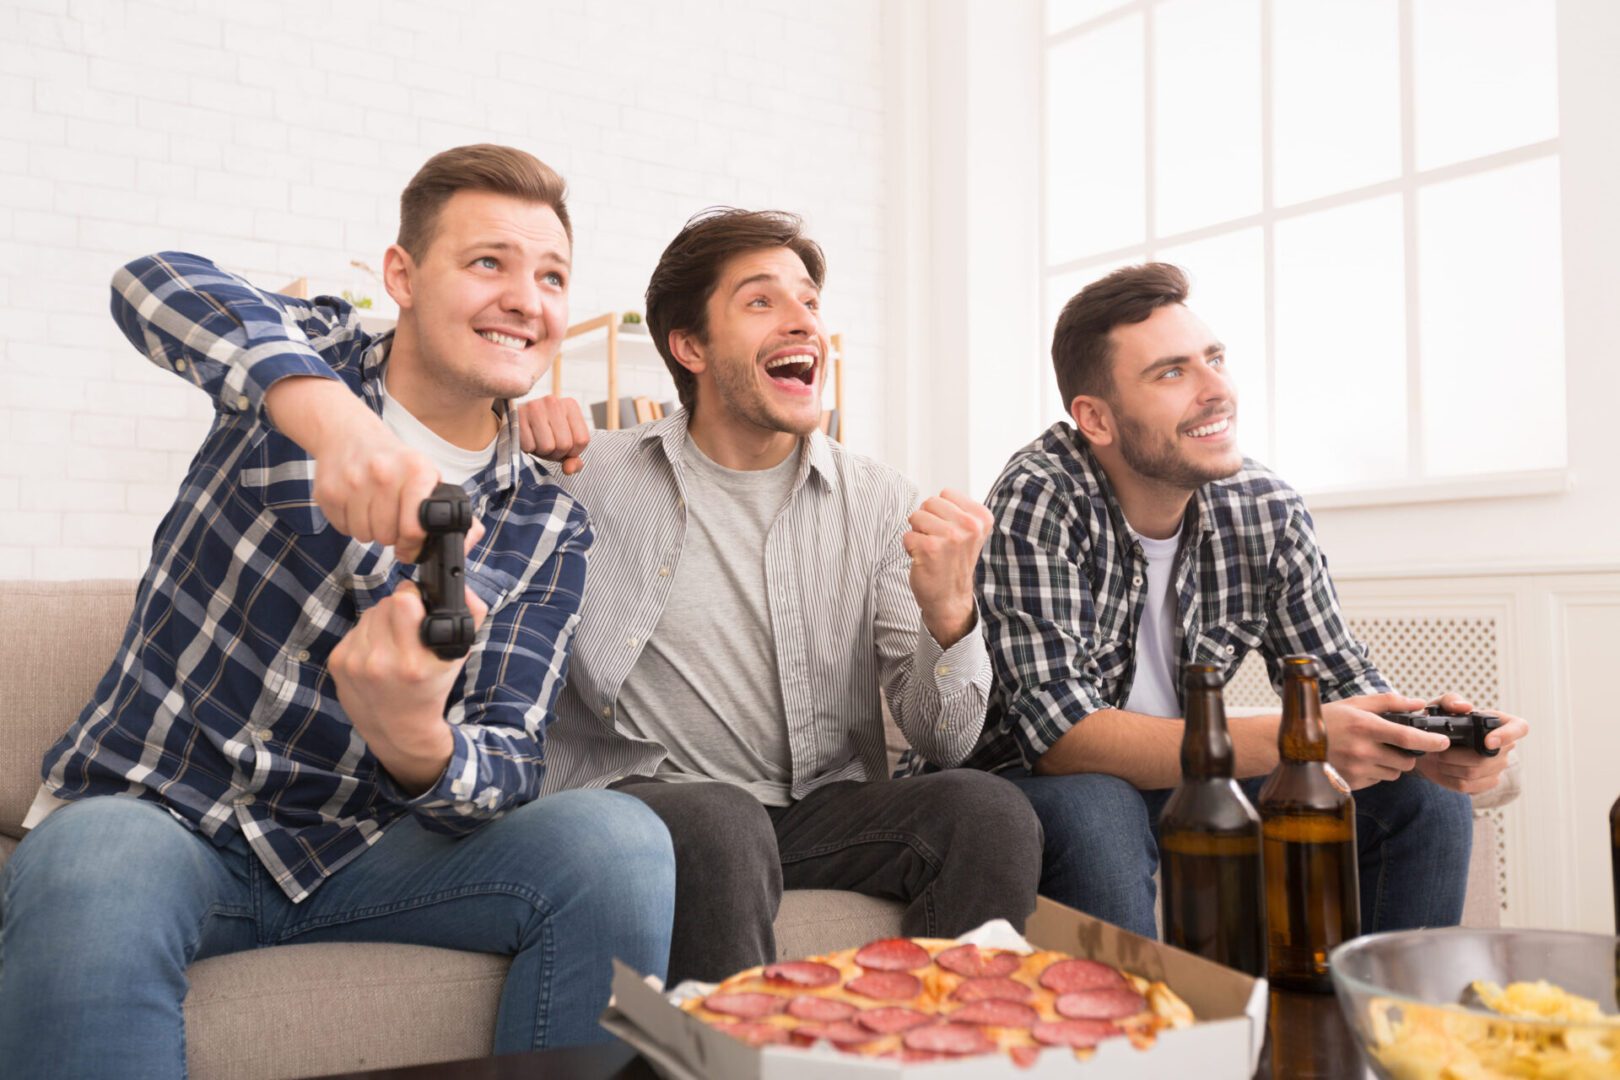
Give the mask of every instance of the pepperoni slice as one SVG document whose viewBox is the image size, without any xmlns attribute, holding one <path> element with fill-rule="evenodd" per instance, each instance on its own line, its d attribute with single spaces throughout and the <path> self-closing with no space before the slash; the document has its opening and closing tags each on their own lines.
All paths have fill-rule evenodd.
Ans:
<svg viewBox="0 0 1620 1080">
<path fill-rule="evenodd" d="M 1081 1019 L 1067 1019 L 1059 1021 L 1041 1021 L 1032 1026 L 1031 1033 L 1036 1040 L 1046 1045 L 1067 1046 L 1079 1049 L 1091 1048 L 1104 1039 L 1122 1033 L 1113 1023 L 1103 1020 Z"/>
<path fill-rule="evenodd" d="M 713 994 L 704 999 L 703 1006 L 711 1011 L 748 1020 L 755 1020 L 781 1012 L 787 1006 L 787 999 L 777 995 L 760 992 L 726 992 Z"/>
<path fill-rule="evenodd" d="M 774 1044 L 785 1044 L 791 1042 L 791 1036 L 788 1030 L 771 1024 L 759 1021 L 737 1021 L 731 1023 L 716 1025 L 718 1029 L 752 1046 L 760 1046 Z"/>
<path fill-rule="evenodd" d="M 790 961 L 766 966 L 762 973 L 763 980 L 773 983 L 811 989 L 835 985 L 842 978 L 839 970 L 831 965 L 810 961 Z"/>
<path fill-rule="evenodd" d="M 819 1040 L 825 1040 L 837 1046 L 852 1045 L 870 1042 L 879 1036 L 851 1021 L 844 1020 L 827 1023 L 807 1023 L 800 1026 L 794 1033 L 797 1039 L 808 1042 Z"/>
<path fill-rule="evenodd" d="M 978 1027 L 964 1024 L 946 1023 L 916 1028 L 905 1033 L 903 1040 L 904 1048 L 914 1051 L 962 1055 L 985 1053 L 993 1049 L 995 1045 Z"/>
<path fill-rule="evenodd" d="M 1059 994 L 1085 990 L 1124 986 L 1128 985 L 1123 975 L 1111 966 L 1090 960 L 1070 958 L 1057 961 L 1049 965 L 1042 973 L 1039 980 L 1041 986 Z"/>
<path fill-rule="evenodd" d="M 987 1000 L 1027 1001 L 1035 992 L 1026 984 L 1004 977 L 979 977 L 965 980 L 950 994 L 953 1000 L 970 1003 Z"/>
<path fill-rule="evenodd" d="M 989 952 L 981 950 L 975 945 L 967 944 L 945 950 L 934 958 L 934 962 L 947 971 L 969 978 L 985 976 L 1007 976 L 1017 970 L 1023 960 L 1018 954 L 1009 952 Z"/>
<path fill-rule="evenodd" d="M 788 1003 L 786 1010 L 789 1015 L 801 1020 L 821 1022 L 830 1022 L 852 1019 L 859 1010 L 855 1005 L 841 1000 L 805 994 L 793 997 Z"/>
<path fill-rule="evenodd" d="M 1040 1019 L 1035 1009 L 1024 1003 L 1002 999 L 984 999 L 972 1003 L 950 1014 L 948 1020 L 959 1023 L 980 1024 L 1001 1027 L 1027 1029 Z"/>
<path fill-rule="evenodd" d="M 912 1009 L 898 1006 L 885 1006 L 861 1011 L 855 1019 L 859 1024 L 879 1034 L 892 1034 L 906 1031 L 919 1026 L 933 1022 L 933 1016 Z"/>
<path fill-rule="evenodd" d="M 1148 1004 L 1144 997 L 1127 988 L 1115 987 L 1071 992 L 1059 995 L 1054 1004 L 1055 1010 L 1063 1017 L 1074 1019 L 1116 1020 L 1136 1015 L 1147 1010 Z"/>
<path fill-rule="evenodd" d="M 884 971 L 871 971 L 850 980 L 845 987 L 848 991 L 866 997 L 883 1001 L 908 1001 L 917 997 L 922 991 L 922 983 L 918 978 L 906 972 Z"/>
<path fill-rule="evenodd" d="M 928 966 L 932 960 L 927 951 L 912 941 L 902 938 L 890 938 L 871 942 L 864 946 L 856 953 L 855 960 L 862 968 L 873 971 L 900 972 L 914 971 Z"/>
</svg>

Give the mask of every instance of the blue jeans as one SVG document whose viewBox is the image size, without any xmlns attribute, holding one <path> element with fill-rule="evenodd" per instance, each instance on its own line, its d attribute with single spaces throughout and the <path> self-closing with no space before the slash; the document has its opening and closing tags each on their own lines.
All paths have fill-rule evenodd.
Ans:
<svg viewBox="0 0 1620 1080">
<path fill-rule="evenodd" d="M 1156 938 L 1154 877 L 1158 864 L 1157 822 L 1170 790 L 1141 791 L 1118 777 L 1093 773 L 1044 777 L 1017 770 L 1003 773 L 1028 796 L 1045 831 L 1041 894 L 1148 938 Z M 1458 924 L 1462 913 L 1473 830 L 1470 799 L 1409 772 L 1397 780 L 1381 782 L 1355 792 L 1363 933 Z M 1263 777 L 1240 782 L 1247 797 L 1256 803 Z"/>
<path fill-rule="evenodd" d="M 10 1077 L 171 1078 L 186 1074 L 182 1009 L 188 964 L 211 956 L 288 943 L 359 941 L 419 944 L 512 956 L 495 1027 L 496 1053 L 606 1041 L 596 1019 L 608 1000 L 613 956 L 648 974 L 665 972 L 673 914 L 674 864 L 669 835 L 657 816 L 635 798 L 608 791 L 568 791 L 527 804 L 461 838 L 445 836 L 406 820 L 394 823 L 374 845 L 294 906 L 239 837 L 218 848 L 152 803 L 124 797 L 94 797 L 61 807 L 28 835 L 0 873 L 0 1059 Z"/>
</svg>

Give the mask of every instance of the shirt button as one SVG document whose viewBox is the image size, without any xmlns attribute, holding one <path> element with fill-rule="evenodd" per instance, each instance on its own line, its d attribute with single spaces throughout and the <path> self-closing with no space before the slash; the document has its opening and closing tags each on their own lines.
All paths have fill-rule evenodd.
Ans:
<svg viewBox="0 0 1620 1080">
<path fill-rule="evenodd" d="M 309 661 L 311 656 L 310 651 L 302 649 L 294 654 L 295 659 L 301 663 Z"/>
<path fill-rule="evenodd" d="M 952 670 L 948 664 L 942 664 L 936 667 L 936 675 L 940 677 L 948 676 Z"/>
<path fill-rule="evenodd" d="M 658 573 L 660 577 L 668 577 L 670 572 L 669 567 L 665 566 L 659 568 Z"/>
<path fill-rule="evenodd" d="M 236 399 L 235 403 L 237 408 L 244 411 L 248 409 L 250 404 L 249 399 L 244 395 L 239 395 Z"/>
<path fill-rule="evenodd" d="M 177 372 L 184 372 L 188 366 L 187 361 L 183 358 L 178 358 L 175 362 L 174 367 Z"/>
<path fill-rule="evenodd" d="M 638 639 L 634 637 L 630 637 L 626 639 L 626 646 L 633 648 L 637 645 Z"/>
<path fill-rule="evenodd" d="M 1137 575 L 1132 578 L 1132 584 L 1137 587 L 1143 586 L 1143 576 Z"/>
<path fill-rule="evenodd" d="M 611 718 L 612 712 L 611 706 L 604 706 L 600 714 L 605 718 Z"/>
<path fill-rule="evenodd" d="M 245 807 L 250 806 L 254 803 L 255 799 L 251 793 L 247 793 L 239 796 L 234 801 L 235 805 L 239 807 Z"/>
<path fill-rule="evenodd" d="M 1231 644 L 1227 644 L 1224 648 L 1225 655 L 1231 656 L 1235 654 L 1235 646 Z"/>
</svg>

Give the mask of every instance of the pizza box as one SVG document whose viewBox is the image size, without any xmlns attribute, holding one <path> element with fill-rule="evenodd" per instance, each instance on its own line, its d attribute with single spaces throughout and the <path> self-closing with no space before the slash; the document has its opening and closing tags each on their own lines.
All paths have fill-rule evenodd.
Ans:
<svg viewBox="0 0 1620 1080">
<path fill-rule="evenodd" d="M 866 1059 L 819 1044 L 809 1048 L 773 1046 L 756 1049 L 717 1030 L 679 1008 L 631 968 L 615 960 L 614 997 L 601 1021 L 602 1026 L 641 1052 L 658 1073 L 671 1080 L 815 1080 L 829 1076 L 849 1080 L 967 1080 L 1047 1080 L 1063 1076 L 1100 1080 L 1197 1077 L 1207 1080 L 1248 1080 L 1255 1073 L 1266 1032 L 1267 982 L 1129 932 L 1042 897 L 1023 934 L 1032 946 L 1105 962 L 1151 980 L 1162 980 L 1190 1006 L 1199 1021 L 1189 1028 L 1164 1030 L 1149 1050 L 1137 1050 L 1124 1038 L 1105 1040 L 1088 1061 L 1079 1061 L 1069 1049 L 1055 1048 L 1041 1054 L 1034 1065 L 1022 1068 L 1004 1055 L 986 1055 L 945 1062 L 911 1063 Z"/>
</svg>

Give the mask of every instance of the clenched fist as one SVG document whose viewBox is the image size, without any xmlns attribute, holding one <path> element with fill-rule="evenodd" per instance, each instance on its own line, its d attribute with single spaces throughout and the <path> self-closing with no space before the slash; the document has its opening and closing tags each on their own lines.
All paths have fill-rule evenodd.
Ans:
<svg viewBox="0 0 1620 1080">
<path fill-rule="evenodd" d="M 948 488 L 939 495 L 926 500 L 909 518 L 911 529 L 901 540 L 912 560 L 909 581 L 927 630 L 942 648 L 947 649 L 971 632 L 976 624 L 974 573 L 979 554 L 992 526 L 993 516 L 982 504 Z"/>
<path fill-rule="evenodd" d="M 573 475 L 583 467 L 582 455 L 591 435 L 576 399 L 550 395 L 525 402 L 520 408 L 519 416 L 522 450 L 548 460 L 561 462 L 564 474 Z"/>
</svg>

